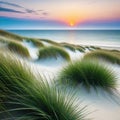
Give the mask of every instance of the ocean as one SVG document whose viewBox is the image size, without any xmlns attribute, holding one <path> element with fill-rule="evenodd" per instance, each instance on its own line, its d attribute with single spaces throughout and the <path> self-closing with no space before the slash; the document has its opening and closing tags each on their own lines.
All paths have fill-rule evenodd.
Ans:
<svg viewBox="0 0 120 120">
<path fill-rule="evenodd" d="M 111 47 L 120 49 L 120 30 L 9 30 L 9 32 L 15 33 L 23 36 L 30 37 L 45 39 L 49 39 L 57 42 L 66 42 L 74 44 L 87 45 L 91 45 L 107 47 Z"/>
</svg>

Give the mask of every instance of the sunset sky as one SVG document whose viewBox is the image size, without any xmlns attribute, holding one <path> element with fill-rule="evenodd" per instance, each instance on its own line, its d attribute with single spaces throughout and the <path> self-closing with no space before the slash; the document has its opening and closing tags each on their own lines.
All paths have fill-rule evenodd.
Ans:
<svg viewBox="0 0 120 120">
<path fill-rule="evenodd" d="M 0 0 L 0 28 L 3 29 L 55 29 L 63 28 L 62 29 L 66 28 L 73 29 L 120 29 L 120 0 Z"/>
</svg>

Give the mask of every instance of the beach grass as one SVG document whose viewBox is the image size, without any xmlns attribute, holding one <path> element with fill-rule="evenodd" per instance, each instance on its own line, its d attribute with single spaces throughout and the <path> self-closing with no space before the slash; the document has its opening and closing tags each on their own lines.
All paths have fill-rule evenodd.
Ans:
<svg viewBox="0 0 120 120">
<path fill-rule="evenodd" d="M 41 39 L 39 40 L 50 44 L 52 44 L 50 45 L 60 46 L 60 44 L 54 41 L 46 39 Z"/>
<path fill-rule="evenodd" d="M 48 43 L 55 46 L 66 48 L 74 52 L 77 50 L 81 52 L 85 52 L 85 48 L 79 45 L 76 45 L 64 42 L 59 43 L 51 40 L 44 39 L 40 39 L 40 40 Z"/>
<path fill-rule="evenodd" d="M 16 120 L 85 120 L 85 115 L 86 107 L 81 107 L 81 103 L 77 101 L 79 100 L 78 99 L 72 89 L 68 91 L 67 90 L 60 87 L 55 87 L 57 86 L 53 83 L 52 86 L 46 79 L 41 77 L 40 75 L 34 76 L 29 66 L 26 64 L 14 58 L 9 55 L 5 56 L 7 55 L 0 54 L 0 105 L 0 119 L 7 120 L 5 119 Z"/>
<path fill-rule="evenodd" d="M 65 59 L 65 60 L 70 61 L 70 57 L 68 53 L 61 47 L 53 46 L 46 46 L 48 47 L 44 47 L 39 50 L 39 59 L 52 58 L 50 57 L 56 58 L 56 59 L 60 56 Z"/>
<path fill-rule="evenodd" d="M 33 38 L 25 38 L 25 40 L 29 42 L 30 41 L 37 47 L 43 47 L 44 45 L 39 39 Z"/>
<path fill-rule="evenodd" d="M 78 45 L 76 45 L 76 50 L 81 51 L 79 52 L 85 53 L 85 47 Z"/>
<path fill-rule="evenodd" d="M 117 55 L 120 56 L 120 50 L 111 49 L 113 50 L 109 50 L 109 52 L 113 52 L 112 53 Z"/>
<path fill-rule="evenodd" d="M 74 45 L 67 43 L 60 43 L 61 46 L 66 48 L 74 52 L 75 52 L 76 49 Z"/>
<path fill-rule="evenodd" d="M 21 56 L 24 57 L 30 57 L 30 55 L 28 51 L 28 49 L 18 42 L 16 42 L 10 41 L 12 42 L 8 42 L 8 49 L 12 52 L 16 53 Z"/>
<path fill-rule="evenodd" d="M 85 48 L 79 45 L 69 44 L 71 43 L 62 42 L 64 43 L 60 43 L 61 46 L 66 48 L 74 52 L 77 50 L 81 52 L 85 52 Z"/>
<path fill-rule="evenodd" d="M 120 52 L 108 50 L 95 50 L 97 51 L 93 51 L 89 53 L 88 53 L 84 56 L 85 60 L 87 58 L 93 58 L 102 59 L 112 63 L 115 63 L 120 64 Z"/>
<path fill-rule="evenodd" d="M 7 43 L 11 41 L 14 42 L 22 42 L 24 39 L 28 41 L 28 42 L 31 41 L 35 46 L 39 47 L 43 47 L 44 45 L 39 39 L 33 38 L 24 37 L 11 33 L 6 31 L 0 30 L 0 35 L 4 37 L 4 39 L 0 37 L 0 41 L 2 42 L 6 42 Z"/>
<path fill-rule="evenodd" d="M 21 36 L 17 35 L 14 34 L 7 31 L 1 30 L 0 31 L 0 36 L 6 37 L 6 38 L 19 41 L 22 41 L 23 38 Z"/>
<path fill-rule="evenodd" d="M 94 46 L 88 46 L 91 48 L 95 50 L 98 50 L 102 48 L 95 46 Z"/>
<path fill-rule="evenodd" d="M 2 43 L 6 43 L 7 42 L 6 39 L 0 38 L 0 42 Z"/>
<path fill-rule="evenodd" d="M 78 60 L 72 63 L 70 63 L 65 67 L 62 69 L 58 76 L 59 81 L 63 83 L 67 83 L 74 86 L 80 85 L 84 86 L 87 90 L 90 90 L 91 87 L 95 89 L 96 91 L 98 87 L 107 91 L 113 91 L 111 90 L 115 89 L 116 85 L 116 79 L 114 74 L 112 70 L 110 70 L 106 67 L 100 64 L 97 60 L 93 59 L 84 59 L 82 60 Z"/>
</svg>

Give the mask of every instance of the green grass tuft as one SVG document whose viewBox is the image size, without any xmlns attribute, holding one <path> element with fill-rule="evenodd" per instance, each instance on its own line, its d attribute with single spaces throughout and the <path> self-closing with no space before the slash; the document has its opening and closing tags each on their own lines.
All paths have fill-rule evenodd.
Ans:
<svg viewBox="0 0 120 120">
<path fill-rule="evenodd" d="M 94 50 L 102 49 L 100 47 L 92 46 L 89 47 L 92 48 Z"/>
<path fill-rule="evenodd" d="M 23 38 L 21 36 L 17 35 L 14 34 L 3 30 L 0 30 L 0 36 L 2 36 L 10 39 L 14 39 L 20 41 L 22 41 Z"/>
<path fill-rule="evenodd" d="M 29 38 L 25 38 L 25 40 L 29 41 L 27 42 L 31 41 L 36 47 L 43 47 L 44 45 L 39 39 Z"/>
<path fill-rule="evenodd" d="M 63 84 L 65 83 L 69 83 L 76 86 L 76 85 L 80 85 L 80 84 L 84 86 L 87 90 L 90 90 L 91 86 L 92 87 L 97 90 L 98 87 L 108 91 L 112 91 L 110 90 L 115 89 L 116 85 L 116 79 L 114 75 L 113 71 L 109 70 L 108 68 L 103 66 L 102 64 L 101 66 L 99 62 L 98 64 L 98 61 L 88 59 L 86 60 L 79 61 L 79 60 L 73 63 L 71 63 L 67 66 L 60 72 L 59 79 Z"/>
<path fill-rule="evenodd" d="M 84 56 L 85 60 L 87 58 L 94 58 L 101 59 L 105 60 L 109 62 L 120 64 L 120 52 L 113 51 L 105 50 L 95 50 L 97 51 L 93 51 L 89 53 L 88 53 Z"/>
<path fill-rule="evenodd" d="M 19 55 L 23 57 L 30 57 L 29 53 L 27 48 L 22 45 L 18 42 L 9 42 L 8 45 L 8 49 L 13 52 L 18 54 Z"/>
<path fill-rule="evenodd" d="M 70 61 L 70 56 L 69 55 L 63 48 L 54 46 L 47 46 L 49 47 L 44 47 L 39 50 L 39 59 L 45 59 L 46 58 L 53 57 L 57 59 L 57 57 L 61 56 L 61 58 L 62 56 L 65 60 Z"/>
<path fill-rule="evenodd" d="M 40 41 L 46 42 L 52 45 L 59 46 L 60 46 L 60 44 L 54 41 L 46 39 L 40 39 Z"/>
<path fill-rule="evenodd" d="M 77 50 L 81 52 L 85 52 L 85 48 L 79 45 L 76 45 L 63 42 L 64 43 L 60 43 L 61 46 L 66 48 L 74 52 Z"/>
<path fill-rule="evenodd" d="M 0 42 L 2 43 L 6 43 L 7 42 L 6 39 L 0 38 Z"/>
<path fill-rule="evenodd" d="M 84 47 L 77 45 L 76 46 L 76 50 L 77 50 L 84 53 L 85 51 L 85 47 Z"/>
<path fill-rule="evenodd" d="M 35 77 L 27 65 L 19 61 L 12 57 L 4 55 L 1 54 L 0 61 L 0 119 L 21 120 L 85 120 L 84 115 L 85 117 L 85 108 L 81 108 L 81 105 L 72 90 L 68 91 L 60 87 L 56 88 L 55 84 L 53 83 L 52 85 L 48 83 L 46 79 L 44 79 L 40 76 Z"/>
<path fill-rule="evenodd" d="M 76 49 L 74 45 L 67 43 L 60 43 L 61 46 L 66 48 L 74 52 L 75 52 Z"/>
</svg>

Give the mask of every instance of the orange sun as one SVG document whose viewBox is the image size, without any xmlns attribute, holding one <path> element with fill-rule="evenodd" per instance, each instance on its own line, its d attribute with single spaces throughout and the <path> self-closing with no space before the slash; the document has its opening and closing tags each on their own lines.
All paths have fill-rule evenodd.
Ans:
<svg viewBox="0 0 120 120">
<path fill-rule="evenodd" d="M 75 25 L 76 24 L 72 21 L 70 21 L 69 24 L 71 27 Z"/>
</svg>

